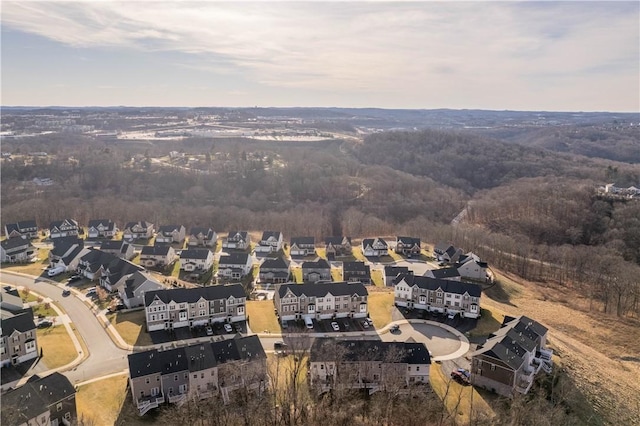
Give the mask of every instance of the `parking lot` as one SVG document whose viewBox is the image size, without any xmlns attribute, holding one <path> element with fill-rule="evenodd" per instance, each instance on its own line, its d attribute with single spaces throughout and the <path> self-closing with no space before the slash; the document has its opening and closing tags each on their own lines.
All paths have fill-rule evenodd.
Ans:
<svg viewBox="0 0 640 426">
<path fill-rule="evenodd" d="M 308 329 L 303 320 L 289 321 L 287 323 L 286 329 L 283 328 L 283 333 L 297 333 L 307 331 L 317 333 L 334 333 L 339 332 L 370 331 L 374 329 L 372 324 L 367 321 L 367 325 L 365 327 L 365 318 L 336 318 L 338 319 L 313 320 L 313 329 Z M 331 324 L 332 322 L 336 322 L 338 324 L 339 330 L 334 330 Z"/>
<path fill-rule="evenodd" d="M 209 333 L 207 329 L 209 327 L 204 325 L 192 327 L 194 328 L 184 327 L 177 328 L 170 330 L 163 330 L 153 331 L 149 333 L 151 339 L 154 344 L 168 343 L 170 342 L 195 338 L 203 338 L 221 336 L 231 334 L 224 329 L 224 323 L 220 322 L 217 322 L 210 325 L 211 331 Z M 231 333 L 240 333 L 247 334 L 246 320 L 241 322 L 237 322 L 230 324 L 233 328 Z"/>
</svg>

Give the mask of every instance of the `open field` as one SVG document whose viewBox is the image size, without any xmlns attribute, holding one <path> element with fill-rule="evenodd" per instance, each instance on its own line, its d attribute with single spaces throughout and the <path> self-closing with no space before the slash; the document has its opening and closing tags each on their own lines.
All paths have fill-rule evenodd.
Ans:
<svg viewBox="0 0 640 426">
<path fill-rule="evenodd" d="M 123 339 L 129 344 L 137 346 L 146 346 L 152 344 L 151 338 L 145 329 L 145 310 L 138 310 L 140 311 L 126 312 L 120 312 L 108 316 L 109 320 L 114 326 Z"/>
<path fill-rule="evenodd" d="M 114 425 L 126 397 L 129 396 L 126 391 L 127 387 L 127 374 L 112 377 L 87 384 L 79 387 L 76 396 L 76 401 L 78 414 L 78 418 L 84 420 L 84 424 L 107 425 Z M 100 407 L 99 411 L 96 407 Z"/>
<path fill-rule="evenodd" d="M 377 287 L 385 287 L 383 279 L 383 271 L 375 269 L 371 271 L 371 279 L 373 284 Z"/>
<path fill-rule="evenodd" d="M 254 333 L 261 333 L 265 331 L 268 331 L 272 333 L 280 333 L 281 329 L 274 311 L 274 305 L 272 300 L 264 300 L 262 301 L 247 301 L 247 315 L 249 318 L 249 326 Z"/>
<path fill-rule="evenodd" d="M 380 328 L 383 327 L 391 321 L 391 314 L 394 303 L 394 296 L 393 292 L 385 289 L 378 289 L 374 287 L 369 287 L 368 305 L 370 317 L 373 321 L 376 328 Z"/>
<path fill-rule="evenodd" d="M 63 325 L 56 326 L 43 329 L 37 329 L 36 333 L 39 347 L 42 349 L 43 355 L 42 362 L 44 362 L 49 369 L 56 368 L 66 365 L 75 359 L 77 355 L 75 348 L 71 339 Z"/>
</svg>

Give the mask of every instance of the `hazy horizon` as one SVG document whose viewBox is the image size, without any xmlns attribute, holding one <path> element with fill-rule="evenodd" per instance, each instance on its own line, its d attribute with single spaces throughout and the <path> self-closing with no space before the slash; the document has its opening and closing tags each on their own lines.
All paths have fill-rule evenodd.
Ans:
<svg viewBox="0 0 640 426">
<path fill-rule="evenodd" d="M 2 105 L 29 107 L 228 107 L 233 108 L 270 107 L 424 109 L 572 112 L 639 112 L 640 108 L 640 3 L 636 2 L 338 2 L 331 3 L 303 2 L 24 2 L 2 2 Z"/>
</svg>

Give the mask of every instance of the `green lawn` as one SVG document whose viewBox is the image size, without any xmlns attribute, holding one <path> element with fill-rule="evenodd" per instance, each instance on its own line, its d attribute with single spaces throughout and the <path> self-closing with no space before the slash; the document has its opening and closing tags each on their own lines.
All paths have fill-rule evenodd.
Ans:
<svg viewBox="0 0 640 426">
<path fill-rule="evenodd" d="M 274 310 L 274 304 L 272 300 L 265 300 L 261 301 L 247 301 L 247 315 L 249 319 L 249 326 L 254 333 L 260 333 L 267 331 L 274 333 L 280 333 L 281 329 Z"/>
<path fill-rule="evenodd" d="M 76 395 L 76 400 L 78 416 L 79 420 L 83 420 L 83 424 L 107 425 L 111 425 L 115 424 L 120 412 L 125 399 L 128 395 L 127 390 L 127 375 L 123 375 L 112 377 L 94 382 L 78 387 Z"/>
<path fill-rule="evenodd" d="M 483 336 L 487 336 L 492 333 L 499 329 L 505 316 L 502 312 L 497 309 L 492 307 L 493 308 L 481 308 L 481 317 L 478 321 L 476 327 L 470 331 L 469 335 L 474 337 Z"/>
<path fill-rule="evenodd" d="M 77 355 L 75 348 L 71 339 L 63 325 L 56 326 L 43 329 L 37 329 L 37 339 L 39 347 L 42 348 L 43 354 L 42 360 L 49 369 L 57 368 L 66 365 L 75 359 Z"/>
<path fill-rule="evenodd" d="M 33 312 L 35 317 L 41 316 L 44 317 L 53 317 L 58 315 L 56 311 L 51 307 L 50 303 L 42 303 L 33 307 Z"/>
<path fill-rule="evenodd" d="M 151 338 L 146 330 L 145 321 L 145 310 L 138 310 L 140 311 L 128 312 L 119 312 L 108 316 L 109 320 L 113 325 L 125 342 L 131 345 L 138 346 L 146 346 L 152 344 Z"/>
<path fill-rule="evenodd" d="M 39 248 L 38 251 L 37 258 L 41 259 L 35 262 L 29 263 L 2 263 L 2 269 L 4 269 L 36 276 L 41 276 L 43 273 L 45 268 L 49 266 L 49 262 L 48 257 L 49 249 Z"/>
<path fill-rule="evenodd" d="M 369 292 L 368 300 L 369 316 L 373 320 L 375 328 L 381 328 L 391 322 L 391 314 L 394 304 L 394 293 L 391 291 L 377 291 L 373 292 Z"/>
<path fill-rule="evenodd" d="M 180 262 L 181 261 L 177 260 L 170 266 L 170 272 L 169 276 L 176 277 L 174 278 L 179 278 L 180 272 Z"/>
</svg>

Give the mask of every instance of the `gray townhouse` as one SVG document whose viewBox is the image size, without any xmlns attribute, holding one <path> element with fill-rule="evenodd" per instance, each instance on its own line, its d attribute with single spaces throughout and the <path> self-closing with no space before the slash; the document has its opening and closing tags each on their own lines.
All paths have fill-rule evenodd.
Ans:
<svg viewBox="0 0 640 426">
<path fill-rule="evenodd" d="M 316 338 L 313 343 L 310 352 L 309 376 L 310 386 L 322 393 L 336 388 L 351 389 L 367 389 L 369 393 L 378 391 L 407 392 L 411 386 L 420 386 L 424 389 L 428 389 L 431 359 L 428 349 L 423 343 L 407 342 L 384 342 L 373 340 L 339 340 L 331 338 Z"/>
<path fill-rule="evenodd" d="M 153 349 L 128 355 L 129 375 L 129 382 L 133 401 L 140 415 L 144 415 L 150 410 L 166 403 L 179 403 L 188 398 L 195 398 L 199 400 L 219 395 L 225 404 L 229 402 L 231 393 L 241 388 L 261 392 L 266 389 L 267 381 L 266 355 L 257 336 L 253 335 L 214 342 L 209 342 L 164 350 Z"/>
<path fill-rule="evenodd" d="M 327 283 L 318 283 L 296 284 L 291 283 L 277 285 L 274 297 L 274 303 L 276 312 L 281 322 L 304 319 L 318 320 L 340 318 L 366 318 L 368 314 L 368 292 L 362 283 L 331 282 Z"/>
<path fill-rule="evenodd" d="M 364 262 L 360 261 L 349 261 L 347 262 L 343 262 L 343 280 L 348 282 L 357 281 L 367 285 L 371 285 L 371 277 L 370 266 Z"/>
<path fill-rule="evenodd" d="M 20 364 L 39 357 L 36 330 L 32 308 L 25 307 L 21 299 L 16 291 L 5 291 L 3 288 L 0 294 L 0 309 L 1 317 L 0 324 L 2 340 L 0 345 L 1 363 L 2 367 Z"/>
<path fill-rule="evenodd" d="M 287 283 L 290 279 L 290 262 L 282 256 L 275 258 L 266 258 L 260 266 L 258 279 L 260 283 Z"/>
<path fill-rule="evenodd" d="M 228 323 L 246 321 L 246 293 L 241 284 L 233 284 L 191 288 L 178 288 L 144 292 L 144 300 L 147 331 L 168 330 L 183 327 L 191 327 L 217 323 Z"/>
<path fill-rule="evenodd" d="M 412 274 L 398 276 L 394 289 L 394 301 L 397 306 L 413 309 L 418 309 L 427 311 L 452 314 L 467 318 L 478 318 L 480 314 L 480 306 L 481 288 L 478 284 L 432 278 L 424 276 L 416 276 Z"/>
</svg>

